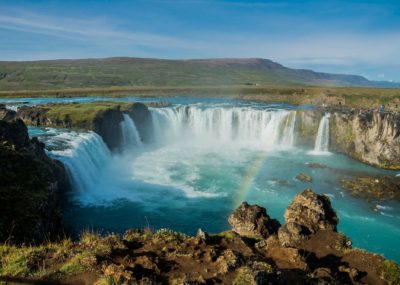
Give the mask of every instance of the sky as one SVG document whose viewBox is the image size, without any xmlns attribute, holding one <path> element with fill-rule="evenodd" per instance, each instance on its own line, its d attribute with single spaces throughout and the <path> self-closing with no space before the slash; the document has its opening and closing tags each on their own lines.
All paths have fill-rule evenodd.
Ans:
<svg viewBox="0 0 400 285">
<path fill-rule="evenodd" d="M 51 0 L 13 1 L 0 0 L 0 60 L 28 60 L 74 58 L 92 58 L 122 56 L 177 59 L 200 58 L 267 58 L 293 68 L 303 68 L 332 73 L 359 74 L 373 80 L 400 81 L 400 0 L 295 1 L 225 0 L 85 0 Z"/>
</svg>

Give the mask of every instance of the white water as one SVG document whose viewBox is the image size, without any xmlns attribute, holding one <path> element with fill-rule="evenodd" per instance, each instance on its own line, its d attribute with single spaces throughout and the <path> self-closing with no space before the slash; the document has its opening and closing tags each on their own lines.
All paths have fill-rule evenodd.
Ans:
<svg viewBox="0 0 400 285">
<path fill-rule="evenodd" d="M 313 154 L 329 154 L 329 121 L 330 115 L 331 114 L 327 113 L 322 118 L 320 122 L 314 148 Z"/>
<path fill-rule="evenodd" d="M 179 142 L 185 142 L 191 144 L 200 144 L 204 147 L 219 145 L 244 147 L 248 147 L 265 150 L 280 148 L 288 148 L 293 147 L 295 140 L 295 128 L 296 112 L 283 110 L 276 111 L 266 110 L 260 110 L 252 108 L 203 108 L 194 106 L 186 107 L 181 106 L 174 108 L 160 108 L 151 110 L 153 118 L 156 142 L 161 144 Z"/>
<path fill-rule="evenodd" d="M 226 229 L 226 216 L 243 200 L 266 206 L 271 216 L 282 219 L 284 211 L 294 195 L 304 190 L 305 185 L 293 179 L 301 170 L 314 177 L 310 185 L 315 192 L 329 194 L 341 218 L 341 229 L 353 239 L 356 245 L 387 254 L 392 258 L 400 258 L 400 251 L 396 250 L 400 233 L 398 226 L 398 212 L 384 204 L 377 206 L 377 212 L 371 212 L 369 207 L 363 202 L 342 194 L 340 186 L 336 181 L 337 174 L 333 169 L 368 171 L 365 166 L 334 154 L 329 157 L 310 156 L 308 152 L 295 147 L 296 111 L 280 110 L 270 110 L 242 107 L 222 108 L 214 106 L 209 108 L 193 106 L 151 109 L 156 137 L 154 146 L 146 146 L 133 156 L 125 152 L 111 155 L 100 137 L 93 133 L 63 133 L 54 137 L 67 142 L 67 151 L 52 151 L 52 155 L 58 155 L 67 166 L 76 190 L 72 198 L 80 206 L 72 206 L 65 214 L 66 220 L 78 228 L 90 225 L 100 228 L 122 231 L 130 227 L 142 227 L 145 216 L 154 227 L 171 227 L 185 232 L 200 227 L 215 233 Z M 320 154 L 329 149 L 329 118 L 324 117 L 320 123 L 315 145 Z M 121 127 L 125 133 L 124 148 L 128 149 L 140 141 L 140 136 L 136 136 L 137 129 L 125 119 Z M 306 161 L 327 164 L 327 169 L 310 169 L 304 165 Z M 245 182 L 249 176 L 254 177 L 248 186 Z M 377 170 L 368 168 L 373 173 Z"/>
<path fill-rule="evenodd" d="M 126 149 L 136 148 L 142 149 L 143 145 L 141 139 L 134 122 L 131 117 L 127 114 L 123 114 L 124 119 L 120 124 L 123 142 L 123 148 Z"/>
<path fill-rule="evenodd" d="M 53 138 L 53 143 L 58 140 L 68 144 L 67 149 L 58 151 L 57 150 L 51 151 L 51 154 L 57 158 L 61 159 L 66 166 L 72 180 L 72 183 L 75 189 L 82 193 L 83 193 L 89 189 L 100 180 L 103 167 L 111 160 L 111 155 L 107 147 L 100 136 L 93 132 L 84 133 L 66 132 L 58 135 Z"/>
</svg>

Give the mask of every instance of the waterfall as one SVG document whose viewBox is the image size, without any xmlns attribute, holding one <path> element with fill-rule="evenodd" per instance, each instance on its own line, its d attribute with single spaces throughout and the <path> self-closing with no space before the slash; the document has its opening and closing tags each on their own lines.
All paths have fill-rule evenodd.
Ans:
<svg viewBox="0 0 400 285">
<path fill-rule="evenodd" d="M 124 120 L 120 123 L 120 126 L 122 134 L 123 146 L 124 149 L 128 149 L 133 147 L 142 148 L 143 146 L 140 136 L 138 132 L 135 124 L 131 117 L 127 114 L 123 114 L 123 116 Z"/>
<path fill-rule="evenodd" d="M 80 192 L 84 192 L 94 185 L 101 176 L 101 171 L 104 167 L 111 160 L 111 155 L 107 147 L 100 136 L 93 132 L 84 133 L 66 132 L 52 138 L 53 143 L 58 141 L 65 145 L 67 143 L 67 148 L 63 150 L 54 150 L 49 152 L 50 155 L 56 159 L 60 160 L 64 163 L 71 178 L 73 187 Z"/>
<path fill-rule="evenodd" d="M 320 122 L 314 148 L 314 153 L 329 153 L 329 121 L 330 115 L 331 114 L 327 113 L 322 118 Z"/>
<path fill-rule="evenodd" d="M 169 143 L 179 141 L 183 141 L 204 144 L 231 144 L 246 147 L 253 147 L 265 149 L 270 148 L 283 147 L 285 148 L 294 146 L 296 112 L 283 110 L 266 110 L 244 107 L 225 108 L 221 107 L 213 108 L 203 108 L 199 106 L 180 106 L 171 108 L 151 108 L 153 120 L 156 141 L 160 143 Z"/>
</svg>

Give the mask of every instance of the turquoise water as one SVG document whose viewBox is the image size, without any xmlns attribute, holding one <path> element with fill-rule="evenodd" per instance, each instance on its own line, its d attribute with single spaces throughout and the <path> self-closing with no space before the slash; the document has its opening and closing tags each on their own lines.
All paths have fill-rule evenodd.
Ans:
<svg viewBox="0 0 400 285">
<path fill-rule="evenodd" d="M 179 109 L 151 110 L 160 123 L 172 122 L 161 136 L 159 143 L 154 145 L 128 148 L 121 154 L 109 154 L 96 134 L 30 127 L 30 134 L 45 141 L 50 155 L 65 162 L 76 179 L 75 187 L 64 205 L 64 214 L 68 228 L 75 233 L 88 227 L 106 232 L 122 232 L 129 228 L 143 228 L 149 226 L 154 229 L 166 227 L 192 234 L 199 228 L 214 233 L 229 229 L 227 221 L 229 213 L 243 201 L 264 206 L 269 215 L 283 222 L 284 211 L 295 195 L 307 188 L 329 196 L 340 219 L 339 230 L 344 232 L 352 239 L 355 246 L 373 251 L 400 262 L 400 216 L 398 203 L 393 202 L 373 204 L 349 196 L 339 183 L 341 179 L 367 174 L 374 175 L 386 174 L 393 175 L 397 173 L 375 169 L 340 154 L 313 155 L 311 150 L 298 147 L 290 134 L 291 107 L 283 105 L 258 105 L 226 100 L 214 101 L 207 99 L 173 98 L 171 103 L 189 105 L 193 117 L 189 129 L 194 129 L 189 133 L 184 132 L 175 121 L 183 114 Z M 255 130 L 249 130 L 247 124 L 235 132 L 248 137 L 225 140 L 225 134 L 229 139 L 232 135 L 228 122 L 224 122 L 224 114 L 229 114 L 234 106 L 240 106 L 237 120 L 250 120 Z M 256 128 L 262 128 L 255 119 L 264 114 L 267 106 L 269 123 L 275 126 L 260 135 Z M 312 183 L 304 183 L 294 178 L 300 171 L 313 177 Z M 210 120 L 204 119 L 219 113 L 220 125 L 207 129 Z M 326 168 L 310 169 L 307 164 L 312 162 L 324 164 Z M 262 141 L 280 133 L 273 143 L 267 145 Z M 282 136 L 282 122 L 288 135 Z M 224 105 L 223 109 L 212 109 L 217 106 Z M 126 99 L 134 101 L 134 97 Z"/>
</svg>

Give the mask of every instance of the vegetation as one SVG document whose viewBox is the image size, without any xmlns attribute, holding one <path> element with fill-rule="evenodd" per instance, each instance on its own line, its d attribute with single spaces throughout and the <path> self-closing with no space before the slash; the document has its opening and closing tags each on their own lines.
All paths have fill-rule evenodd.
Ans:
<svg viewBox="0 0 400 285">
<path fill-rule="evenodd" d="M 92 102 L 94 103 L 80 104 L 57 104 L 47 105 L 44 107 L 47 111 L 45 116 L 53 120 L 70 121 L 72 125 L 83 125 L 91 122 L 103 112 L 110 109 L 119 109 L 122 111 L 126 110 L 135 103 L 113 102 Z"/>
<path fill-rule="evenodd" d="M 287 68 L 279 64 L 266 59 L 219 59 L 197 60 L 167 60 L 136 58 L 109 58 L 105 59 L 63 60 L 20 62 L 0 62 L 0 90 L 40 90 L 74 88 L 101 88 L 117 86 L 169 86 L 173 87 L 182 86 L 230 86 L 235 85 L 248 86 L 271 85 L 269 86 L 284 85 L 353 86 L 370 86 L 380 84 L 371 82 L 360 76 L 350 75 L 338 75 L 314 72 L 309 70 L 300 70 Z"/>
<path fill-rule="evenodd" d="M 381 269 L 383 278 L 389 281 L 391 285 L 399 285 L 400 283 L 400 269 L 398 265 L 393 261 L 389 260 L 386 260 L 382 262 Z"/>
</svg>

